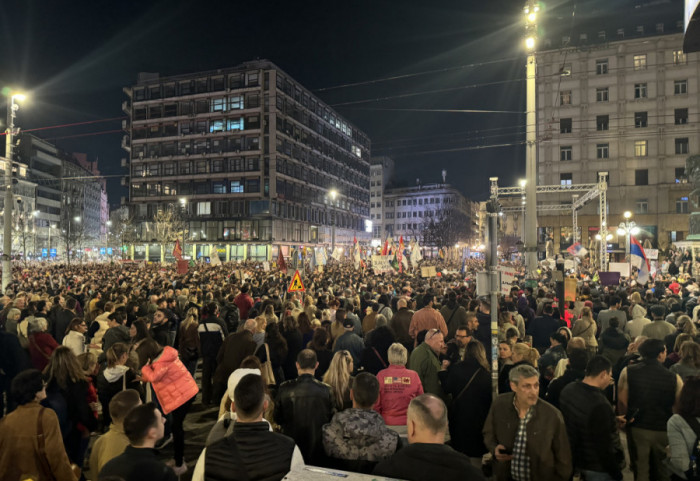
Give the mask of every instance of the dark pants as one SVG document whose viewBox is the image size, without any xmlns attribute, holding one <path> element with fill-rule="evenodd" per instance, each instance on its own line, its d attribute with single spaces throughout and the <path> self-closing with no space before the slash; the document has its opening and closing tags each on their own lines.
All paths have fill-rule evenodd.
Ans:
<svg viewBox="0 0 700 481">
<path fill-rule="evenodd" d="M 195 374 L 197 365 L 198 363 L 198 359 L 188 361 L 184 362 L 184 364 L 190 373 L 193 378 L 195 378 Z"/>
<path fill-rule="evenodd" d="M 202 359 L 202 378 L 201 382 L 202 400 L 202 404 L 212 404 L 213 401 L 212 396 L 212 378 L 217 365 L 216 358 L 204 357 Z"/>
<path fill-rule="evenodd" d="M 193 398 L 172 412 L 172 428 L 174 451 L 174 457 L 176 466 L 180 466 L 183 464 L 184 452 L 184 440 L 185 434 L 183 426 L 185 417 L 189 411 L 192 404 L 193 404 L 194 398 Z"/>
</svg>

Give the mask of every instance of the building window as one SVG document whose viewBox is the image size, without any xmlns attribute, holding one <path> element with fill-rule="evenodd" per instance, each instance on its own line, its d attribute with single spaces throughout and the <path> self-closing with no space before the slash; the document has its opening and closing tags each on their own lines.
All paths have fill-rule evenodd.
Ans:
<svg viewBox="0 0 700 481">
<path fill-rule="evenodd" d="M 233 193 L 244 193 L 244 185 L 242 181 L 238 180 L 232 180 L 230 183 L 230 192 Z"/>
<path fill-rule="evenodd" d="M 656 26 L 656 32 L 659 33 L 663 33 L 664 31 L 664 24 L 662 23 L 657 23 Z"/>
<path fill-rule="evenodd" d="M 673 63 L 676 65 L 686 64 L 687 60 L 686 55 L 682 50 L 677 50 L 673 51 Z"/>
<path fill-rule="evenodd" d="M 202 216 L 207 215 L 211 215 L 211 202 L 207 201 L 208 202 L 198 202 L 197 205 L 197 215 Z"/>
<path fill-rule="evenodd" d="M 560 133 L 564 134 L 565 133 L 571 133 L 572 131 L 572 119 L 570 118 L 563 118 L 561 119 L 560 120 Z"/>
<path fill-rule="evenodd" d="M 600 115 L 596 117 L 596 130 L 599 131 L 605 131 L 609 130 L 609 116 L 607 115 Z"/>
<path fill-rule="evenodd" d="M 617 30 L 617 34 L 618 38 L 623 39 L 625 35 L 624 28 L 620 28 L 618 29 Z"/>
<path fill-rule="evenodd" d="M 599 59 L 601 60 L 596 60 L 596 74 L 599 75 L 603 75 L 608 73 L 608 59 Z"/>
<path fill-rule="evenodd" d="M 560 185 L 572 185 L 572 173 L 561 173 L 560 176 Z"/>
<path fill-rule="evenodd" d="M 214 181 L 212 184 L 213 193 L 216 194 L 225 194 L 227 193 L 226 189 L 227 185 L 226 186 L 226 181 Z"/>
<path fill-rule="evenodd" d="M 636 170 L 635 171 L 635 185 L 648 185 L 648 169 L 638 169 Z"/>
<path fill-rule="evenodd" d="M 634 98 L 637 99 L 643 98 L 647 98 L 647 84 L 645 83 L 639 83 L 634 85 Z"/>
<path fill-rule="evenodd" d="M 647 112 L 635 112 L 634 116 L 635 124 L 635 128 L 646 128 L 648 124 L 648 116 Z"/>
<path fill-rule="evenodd" d="M 676 183 L 687 183 L 687 178 L 685 174 L 685 167 L 676 167 L 674 172 L 675 182 Z"/>
<path fill-rule="evenodd" d="M 563 161 L 571 161 L 572 159 L 572 147 L 570 146 L 561 146 L 560 149 L 560 160 Z"/>
<path fill-rule="evenodd" d="M 598 32 L 598 38 L 601 40 L 605 40 L 606 38 L 606 32 L 603 30 L 602 30 Z"/>
<path fill-rule="evenodd" d="M 560 105 L 571 105 L 572 101 L 571 89 L 566 91 L 561 91 L 560 94 Z"/>
<path fill-rule="evenodd" d="M 597 144 L 596 149 L 596 157 L 599 159 L 605 159 L 609 158 L 609 144 L 605 143 L 607 144 Z"/>
<path fill-rule="evenodd" d="M 689 150 L 689 139 L 687 138 L 676 138 L 675 141 L 675 154 L 679 155 L 684 154 L 688 154 Z"/>
<path fill-rule="evenodd" d="M 596 101 L 599 102 L 607 102 L 609 99 L 609 90 L 606 86 L 606 88 L 600 88 L 596 89 Z"/>
<path fill-rule="evenodd" d="M 645 198 L 644 200 L 640 200 L 636 201 L 635 208 L 635 213 L 638 214 L 647 214 L 648 212 L 648 202 Z"/>
<path fill-rule="evenodd" d="M 683 108 L 679 109 L 675 109 L 674 112 L 674 121 L 676 125 L 680 125 L 687 124 L 688 122 L 688 109 L 686 108 Z"/>
<path fill-rule="evenodd" d="M 676 200 L 676 213 L 683 214 L 687 214 L 689 211 L 688 201 L 688 197 L 687 196 L 685 197 L 681 197 Z"/>
<path fill-rule="evenodd" d="M 647 58 L 646 54 L 643 54 L 639 55 L 634 55 L 633 59 L 634 69 L 635 70 L 639 70 L 646 69 L 647 65 Z"/>
<path fill-rule="evenodd" d="M 647 141 L 645 140 L 638 140 L 640 141 L 635 141 L 634 147 L 635 151 L 635 157 L 645 157 L 648 155 L 647 152 Z"/>
<path fill-rule="evenodd" d="M 674 81 L 674 95 L 678 95 L 687 94 L 687 89 L 688 81 L 686 80 L 677 80 L 679 81 Z"/>
</svg>

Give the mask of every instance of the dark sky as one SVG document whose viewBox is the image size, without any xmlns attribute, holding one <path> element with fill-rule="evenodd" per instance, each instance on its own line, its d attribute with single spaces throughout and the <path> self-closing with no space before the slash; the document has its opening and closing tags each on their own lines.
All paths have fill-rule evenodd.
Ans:
<svg viewBox="0 0 700 481">
<path fill-rule="evenodd" d="M 121 120 L 103 121 L 122 116 L 121 103 L 125 98 L 121 88 L 135 83 L 137 72 L 148 71 L 169 75 L 232 66 L 249 59 L 268 58 L 329 104 L 357 102 L 334 108 L 371 137 L 374 155 L 391 155 L 397 163 L 397 183 L 413 184 L 418 176 L 423 183 L 439 181 L 442 168 L 448 170 L 448 180 L 475 200 L 487 196 L 489 176 L 497 175 L 510 184 L 524 173 L 523 115 L 510 113 L 477 113 L 425 111 L 471 109 L 524 111 L 524 55 L 521 49 L 523 0 L 393 0 L 299 1 L 155 2 L 127 0 L 111 1 L 23 1 L 3 2 L 0 8 L 0 84 L 18 86 L 31 90 L 33 100 L 21 109 L 18 123 L 24 130 L 78 122 L 97 121 L 86 125 L 35 132 L 67 150 L 87 153 L 106 175 L 123 174 L 119 160 L 126 155 L 120 148 L 121 132 L 103 133 L 121 129 Z M 430 71 L 436 72 L 406 78 L 327 90 L 318 89 Z M 123 192 L 116 177 L 109 180 L 110 204 L 118 203 Z M 387 101 L 356 102 L 401 95 Z M 503 147 L 472 149 L 496 144 L 516 144 Z M 467 87 L 486 83 L 495 83 L 489 86 Z M 486 62 L 490 64 L 457 68 Z"/>
</svg>

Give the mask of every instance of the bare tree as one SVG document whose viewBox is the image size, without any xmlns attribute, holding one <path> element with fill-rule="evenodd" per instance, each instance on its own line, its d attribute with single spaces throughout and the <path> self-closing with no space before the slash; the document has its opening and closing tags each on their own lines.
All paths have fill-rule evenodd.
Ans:
<svg viewBox="0 0 700 481">
<path fill-rule="evenodd" d="M 74 258 L 86 241 L 86 236 L 81 216 L 71 215 L 73 211 L 69 210 L 64 215 L 61 222 L 60 237 L 64 244 L 66 252 L 66 259 L 68 264 L 70 264 L 71 256 Z"/>
<path fill-rule="evenodd" d="M 32 242 L 32 250 L 34 250 L 33 241 L 35 238 L 34 233 L 30 230 L 25 213 L 21 213 L 17 216 L 17 220 L 15 226 L 15 238 L 18 242 L 22 252 L 23 261 L 26 268 L 27 260 L 27 244 Z"/>
<path fill-rule="evenodd" d="M 435 246 L 440 249 L 452 247 L 459 242 L 468 240 L 471 234 L 470 229 L 470 225 L 466 214 L 453 207 L 443 207 L 438 209 L 430 216 L 426 218 L 424 216 L 423 229 L 424 238 L 426 244 Z"/>
<path fill-rule="evenodd" d="M 120 251 L 123 260 L 125 258 L 125 254 L 123 247 L 136 241 L 136 227 L 133 216 L 126 211 L 117 210 L 112 212 L 110 215 L 110 220 L 111 224 L 107 241 L 109 246 Z"/>
<path fill-rule="evenodd" d="M 165 263 L 165 258 L 166 246 L 175 242 L 179 239 L 187 238 L 188 232 L 188 226 L 179 208 L 171 205 L 160 209 L 153 215 L 153 222 L 155 239 L 160 245 L 161 249 L 161 263 Z"/>
</svg>

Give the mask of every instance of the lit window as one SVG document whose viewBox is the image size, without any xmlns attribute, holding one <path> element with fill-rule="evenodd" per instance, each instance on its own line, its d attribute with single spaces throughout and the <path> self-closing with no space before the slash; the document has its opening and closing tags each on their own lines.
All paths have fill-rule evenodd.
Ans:
<svg viewBox="0 0 700 481">
<path fill-rule="evenodd" d="M 242 181 L 238 180 L 234 180 L 230 182 L 230 192 L 233 193 L 244 193 L 244 186 Z"/>
<path fill-rule="evenodd" d="M 243 96 L 230 96 L 229 99 L 229 110 L 242 109 L 244 109 L 244 100 Z"/>
<path fill-rule="evenodd" d="M 572 103 L 572 99 L 571 90 L 566 90 L 568 91 L 564 91 L 560 92 L 560 104 L 563 105 L 569 105 Z"/>
<path fill-rule="evenodd" d="M 572 174 L 570 173 L 561 173 L 560 176 L 560 185 L 572 185 Z"/>
<path fill-rule="evenodd" d="M 674 51 L 673 52 L 673 63 L 676 65 L 684 64 L 687 62 L 687 58 L 685 53 L 681 50 L 676 50 Z"/>
<path fill-rule="evenodd" d="M 639 55 L 634 55 L 633 59 L 634 69 L 635 70 L 639 70 L 646 69 L 647 65 L 647 58 L 646 54 L 643 54 Z"/>
<path fill-rule="evenodd" d="M 640 141 L 635 141 L 634 145 L 635 153 L 635 157 L 646 157 L 647 155 L 647 141 L 645 140 L 638 140 Z"/>
<path fill-rule="evenodd" d="M 197 215 L 203 216 L 204 215 L 211 215 L 211 202 L 206 201 L 208 202 L 198 202 L 197 205 Z"/>
<path fill-rule="evenodd" d="M 226 130 L 230 131 L 239 130 L 243 130 L 244 128 L 244 120 L 241 116 L 241 118 L 233 119 L 227 119 L 227 123 Z"/>
<path fill-rule="evenodd" d="M 685 197 L 681 197 L 676 200 L 676 213 L 685 214 L 689 213 L 688 198 L 686 195 Z"/>
</svg>

